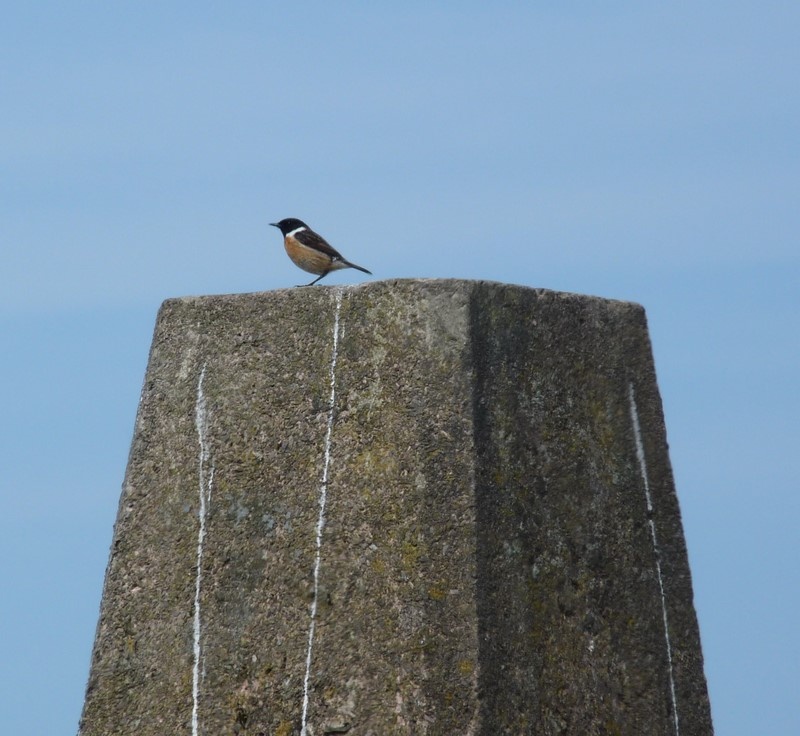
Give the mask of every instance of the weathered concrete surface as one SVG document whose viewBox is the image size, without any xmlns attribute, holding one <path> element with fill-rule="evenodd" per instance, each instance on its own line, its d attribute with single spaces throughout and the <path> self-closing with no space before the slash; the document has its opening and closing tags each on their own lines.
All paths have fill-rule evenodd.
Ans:
<svg viewBox="0 0 800 736">
<path fill-rule="evenodd" d="M 377 282 L 346 289 L 326 287 L 166 301 L 159 314 L 114 535 L 81 730 L 82 734 L 328 734 L 712 734 L 689 572 L 644 313 L 632 304 L 485 282 L 404 280 Z"/>
</svg>

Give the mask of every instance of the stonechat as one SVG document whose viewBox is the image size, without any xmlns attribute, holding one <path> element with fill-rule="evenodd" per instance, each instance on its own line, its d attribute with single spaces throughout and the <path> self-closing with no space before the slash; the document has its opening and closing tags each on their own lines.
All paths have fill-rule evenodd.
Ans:
<svg viewBox="0 0 800 736">
<path fill-rule="evenodd" d="M 279 228 L 284 237 L 284 243 L 287 254 L 296 266 L 318 277 L 305 286 L 313 285 L 333 271 L 348 268 L 353 268 L 371 275 L 370 271 L 347 260 L 321 236 L 312 230 L 301 220 L 294 218 L 286 218 L 270 225 Z"/>
</svg>

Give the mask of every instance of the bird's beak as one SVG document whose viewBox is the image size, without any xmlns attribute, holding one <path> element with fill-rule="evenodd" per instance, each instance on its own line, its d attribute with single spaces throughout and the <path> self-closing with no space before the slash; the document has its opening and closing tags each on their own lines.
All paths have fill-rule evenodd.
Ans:
<svg viewBox="0 0 800 736">
<path fill-rule="evenodd" d="M 272 226 L 278 227 L 277 223 L 269 223 L 271 227 Z"/>
</svg>

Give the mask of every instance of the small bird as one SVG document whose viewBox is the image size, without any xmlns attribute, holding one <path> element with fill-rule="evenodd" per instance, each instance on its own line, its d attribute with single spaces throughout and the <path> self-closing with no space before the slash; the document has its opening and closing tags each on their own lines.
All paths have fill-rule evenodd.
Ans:
<svg viewBox="0 0 800 736">
<path fill-rule="evenodd" d="M 270 225 L 279 228 L 284 237 L 284 243 L 286 251 L 291 260 L 300 268 L 310 273 L 319 275 L 318 277 L 305 286 L 313 285 L 333 271 L 348 268 L 353 268 L 371 275 L 371 271 L 348 261 L 323 238 L 300 220 L 295 218 L 286 218 Z"/>
</svg>

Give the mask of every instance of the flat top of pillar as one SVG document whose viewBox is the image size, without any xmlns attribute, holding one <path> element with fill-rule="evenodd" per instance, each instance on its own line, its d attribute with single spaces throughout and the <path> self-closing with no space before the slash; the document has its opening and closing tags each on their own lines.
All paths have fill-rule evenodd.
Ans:
<svg viewBox="0 0 800 736">
<path fill-rule="evenodd" d="M 332 293 L 341 292 L 349 295 L 377 299 L 383 296 L 446 296 L 455 297 L 461 294 L 465 299 L 479 297 L 486 299 L 531 299 L 549 302 L 560 300 L 608 309 L 643 312 L 643 307 L 635 302 L 582 294 L 487 280 L 424 278 L 402 278 L 369 281 L 354 285 L 318 285 L 311 287 L 290 287 L 268 291 L 213 295 L 200 295 L 170 298 L 164 301 L 164 305 L 204 302 L 220 304 L 224 303 L 248 301 L 268 302 L 287 298 L 313 302 L 319 299 L 329 300 Z"/>
</svg>

